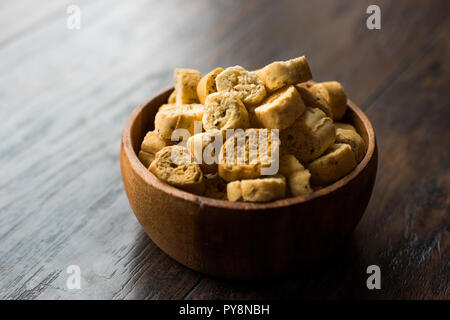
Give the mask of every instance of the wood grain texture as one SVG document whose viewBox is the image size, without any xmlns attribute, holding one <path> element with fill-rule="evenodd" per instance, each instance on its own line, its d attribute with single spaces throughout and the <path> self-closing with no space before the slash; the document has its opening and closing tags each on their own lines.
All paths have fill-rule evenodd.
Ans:
<svg viewBox="0 0 450 320">
<path fill-rule="evenodd" d="M 50 1 L 28 9 L 29 0 L 2 1 L 0 13 L 0 140 L 0 299 L 108 299 L 293 298 L 313 297 L 336 298 L 449 298 L 449 227 L 449 81 L 448 54 L 449 3 L 445 0 L 363 1 L 153 1 L 78 1 L 82 11 L 82 30 L 72 32 L 66 28 L 65 2 Z M 364 218 L 347 246 L 328 262 L 308 270 L 299 270 L 298 277 L 264 282 L 232 282 L 209 278 L 181 266 L 162 253 L 147 237 L 131 212 L 121 183 L 119 163 L 120 135 L 126 119 L 135 106 L 171 83 L 173 67 L 191 67 L 206 72 L 214 67 L 238 64 L 253 70 L 273 60 L 293 57 L 305 53 L 310 60 L 314 78 L 318 81 L 336 79 L 343 83 L 350 97 L 367 112 L 374 125 L 379 145 L 380 163 L 374 193 Z M 378 3 L 382 10 L 382 30 L 369 32 L 365 26 L 367 4 Z M 382 268 L 382 291 L 367 291 L 365 268 L 372 263 Z M 72 264 L 80 265 L 82 272 L 82 290 L 68 290 L 66 268 Z"/>
</svg>

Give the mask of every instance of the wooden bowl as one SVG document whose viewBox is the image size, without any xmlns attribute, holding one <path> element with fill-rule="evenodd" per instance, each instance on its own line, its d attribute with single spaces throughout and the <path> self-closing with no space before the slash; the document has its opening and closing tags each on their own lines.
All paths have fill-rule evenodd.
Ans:
<svg viewBox="0 0 450 320">
<path fill-rule="evenodd" d="M 267 203 L 249 203 L 220 200 L 195 195 L 173 187 L 161 181 L 145 168 L 137 156 L 141 143 L 146 132 L 153 129 L 155 115 L 159 106 L 165 103 L 173 88 L 161 92 L 140 105 L 129 116 L 123 131 L 120 155 L 122 178 L 131 207 L 148 236 L 168 255 L 185 266 L 210 275 L 227 278 L 252 279 L 284 275 L 295 272 L 299 267 L 311 264 L 325 257 L 336 248 L 352 233 L 363 214 L 369 201 L 375 180 L 377 168 L 377 150 L 374 132 L 371 124 L 361 109 L 349 100 L 345 121 L 354 125 L 368 146 L 365 157 L 351 173 L 331 185 L 305 196 L 300 196 Z"/>
</svg>

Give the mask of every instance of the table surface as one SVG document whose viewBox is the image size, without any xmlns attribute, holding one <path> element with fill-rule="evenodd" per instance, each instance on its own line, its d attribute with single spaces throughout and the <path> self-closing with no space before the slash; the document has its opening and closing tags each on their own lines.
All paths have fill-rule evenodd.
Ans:
<svg viewBox="0 0 450 320">
<path fill-rule="evenodd" d="M 81 30 L 69 30 L 66 26 L 68 1 L 48 0 L 36 6 L 32 0 L 2 0 L 0 4 L 0 217 L 0 299 L 232 299 L 339 298 L 450 299 L 450 257 L 450 153 L 450 54 L 450 9 L 448 0 L 374 1 L 156 1 L 76 0 L 81 10 Z M 350 98 L 360 105 L 374 125 L 379 148 L 378 174 L 372 198 L 364 216 L 348 243 L 332 257 L 311 269 L 302 270 L 290 277 L 257 282 L 242 282 L 211 278 L 182 266 L 167 256 L 147 237 L 131 211 L 122 184 L 119 163 L 119 151 L 122 128 L 130 112 L 141 102 L 172 82 L 173 68 L 178 67 L 197 68 L 204 73 L 217 66 L 241 65 L 249 69 L 256 69 L 274 60 L 288 59 L 301 55 L 308 56 L 315 81 L 337 80 L 343 83 Z M 381 30 L 368 30 L 366 8 L 371 3 L 381 7 Z M 373 264 L 381 268 L 381 290 L 368 290 L 366 267 Z M 81 289 L 67 289 L 68 265 L 79 265 L 82 277 Z"/>
</svg>

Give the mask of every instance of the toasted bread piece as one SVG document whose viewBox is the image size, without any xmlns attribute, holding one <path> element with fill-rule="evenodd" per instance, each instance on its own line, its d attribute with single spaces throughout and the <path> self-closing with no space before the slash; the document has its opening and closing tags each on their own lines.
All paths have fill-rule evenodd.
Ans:
<svg viewBox="0 0 450 320">
<path fill-rule="evenodd" d="M 240 99 L 238 94 L 234 92 L 217 92 L 209 95 L 206 99 L 205 104 L 205 108 L 202 120 L 204 129 L 207 130 L 212 130 L 216 129 L 218 130 L 235 129 L 239 128 L 246 129 L 249 125 L 249 116 L 246 108 Z"/>
<path fill-rule="evenodd" d="M 141 144 L 141 149 L 139 153 L 139 158 L 144 165 L 148 168 L 150 164 L 154 159 L 157 152 L 166 146 L 175 144 L 171 140 L 162 139 L 157 135 L 155 131 L 149 131 L 144 138 Z"/>
<path fill-rule="evenodd" d="M 203 116 L 204 106 L 200 104 L 192 104 L 190 105 L 165 105 L 161 106 L 157 113 L 155 117 L 155 130 L 158 135 L 161 139 L 171 139 L 172 133 L 174 130 L 182 128 L 189 131 L 190 135 L 194 135 L 194 122 L 197 121 L 201 122 Z"/>
<path fill-rule="evenodd" d="M 166 103 L 171 104 L 176 104 L 176 90 L 173 90 L 171 94 L 170 94 L 168 98 L 168 102 Z"/>
<path fill-rule="evenodd" d="M 311 87 L 313 86 L 307 82 L 301 83 L 295 85 L 295 86 L 301 97 L 306 107 L 318 108 L 322 110 L 328 117 L 332 118 L 332 110 L 324 96 L 321 94 L 312 92 Z"/>
<path fill-rule="evenodd" d="M 224 69 L 220 67 L 213 70 L 204 76 L 202 77 L 197 86 L 197 95 L 201 104 L 205 104 L 206 97 L 211 94 L 217 92 L 216 81 L 216 79 L 217 75 L 221 73 Z"/>
<path fill-rule="evenodd" d="M 248 130 L 236 132 L 232 137 L 228 138 L 222 147 L 219 157 L 219 162 L 218 171 L 220 176 L 227 181 L 256 178 L 263 174 L 269 174 L 273 168 L 275 174 L 279 169 L 274 167 L 278 164 L 279 138 L 268 129 L 246 129 Z"/>
<path fill-rule="evenodd" d="M 357 132 L 357 131 L 353 125 L 346 123 L 338 122 L 334 122 L 334 125 L 336 129 L 341 128 L 339 129 L 351 130 L 355 132 Z"/>
<path fill-rule="evenodd" d="M 161 139 L 157 134 L 155 131 L 149 131 L 145 136 L 141 144 L 141 150 L 148 153 L 155 155 L 158 151 L 167 146 L 175 144 L 176 143 L 168 139 Z"/>
<path fill-rule="evenodd" d="M 200 102 L 197 95 L 197 85 L 201 79 L 201 75 L 199 71 L 192 69 L 188 69 L 178 68 L 174 70 L 174 85 L 176 94 L 176 104 L 195 104 Z"/>
<path fill-rule="evenodd" d="M 309 170 L 304 168 L 304 167 L 294 156 L 289 154 L 285 154 L 280 157 L 280 168 L 279 172 L 287 178 L 289 188 L 292 195 L 297 196 L 308 194 L 312 192 L 310 185 L 310 174 Z"/>
<path fill-rule="evenodd" d="M 285 61 L 276 61 L 256 71 L 256 73 L 269 91 L 274 91 L 288 85 L 294 85 L 298 83 L 304 82 L 312 79 L 312 76 L 306 57 L 303 56 Z"/>
<path fill-rule="evenodd" d="M 335 142 L 335 128 L 331 119 L 324 114 L 320 109 L 307 107 L 305 111 L 295 122 L 291 127 L 280 131 L 280 136 L 282 148 L 282 153 L 287 153 L 292 154 L 302 163 L 308 162 L 317 158 L 329 147 Z"/>
<path fill-rule="evenodd" d="M 232 181 L 227 184 L 227 198 L 228 200 L 233 202 L 237 201 L 242 200 L 242 196 L 241 181 Z"/>
<path fill-rule="evenodd" d="M 305 106 L 302 99 L 294 86 L 289 86 L 276 92 L 275 92 L 266 99 L 263 104 L 254 109 L 255 116 L 258 120 L 265 128 L 278 129 L 285 129 L 292 125 L 295 121 L 305 110 Z"/>
<path fill-rule="evenodd" d="M 332 119 L 336 121 L 342 119 L 347 109 L 347 97 L 345 92 L 342 86 L 339 82 L 335 81 L 331 81 L 327 82 L 318 83 L 313 85 L 310 90 L 315 94 L 323 96 L 327 101 L 331 109 L 332 115 Z"/>
<path fill-rule="evenodd" d="M 155 176 L 169 184 L 190 192 L 198 194 L 203 194 L 205 190 L 205 183 L 203 174 L 198 164 L 191 162 L 191 158 L 187 149 L 177 145 L 165 147 L 156 153 L 155 158 L 151 164 L 149 169 Z"/>
<path fill-rule="evenodd" d="M 286 177 L 295 172 L 305 170 L 304 166 L 299 162 L 297 158 L 291 154 L 283 154 L 280 158 L 279 173 Z"/>
<path fill-rule="evenodd" d="M 217 166 L 219 153 L 224 141 L 224 131 L 215 130 L 211 130 L 193 135 L 187 141 L 186 146 L 195 161 L 195 162 L 199 164 L 204 174 L 211 174 L 217 172 Z"/>
<path fill-rule="evenodd" d="M 262 81 L 257 76 L 255 73 L 246 70 L 240 66 L 233 66 L 235 67 L 230 67 L 221 72 L 216 78 L 216 86 L 218 92 L 234 92 L 238 94 L 238 96 L 245 105 L 247 107 L 255 106 L 262 102 L 266 95 L 266 89 Z"/>
<path fill-rule="evenodd" d="M 311 174 L 311 182 L 314 184 L 322 185 L 331 183 L 346 175 L 356 167 L 355 155 L 351 148 L 348 144 L 342 144 L 338 143 L 333 145 L 327 150 L 325 154 L 313 161 L 307 166 Z"/>
<path fill-rule="evenodd" d="M 286 181 L 284 177 L 280 175 L 267 177 L 256 179 L 249 179 L 231 182 L 227 186 L 227 196 L 230 201 L 237 201 L 241 200 L 251 202 L 266 202 L 278 199 L 284 198 L 286 194 Z"/>
<path fill-rule="evenodd" d="M 338 128 L 336 131 L 336 143 L 345 143 L 349 145 L 355 154 L 355 159 L 358 164 L 364 157 L 366 150 L 365 142 L 361 137 L 356 131 Z"/>
<path fill-rule="evenodd" d="M 145 167 L 148 168 L 151 163 L 154 159 L 155 158 L 155 154 L 149 153 L 146 152 L 141 150 L 138 155 L 139 160 L 140 160 Z"/>
<path fill-rule="evenodd" d="M 290 191 L 293 196 L 300 196 L 308 194 L 312 192 L 312 190 L 310 184 L 311 173 L 308 169 L 304 169 L 306 170 L 297 171 L 291 174 L 288 178 L 288 183 Z"/>
</svg>

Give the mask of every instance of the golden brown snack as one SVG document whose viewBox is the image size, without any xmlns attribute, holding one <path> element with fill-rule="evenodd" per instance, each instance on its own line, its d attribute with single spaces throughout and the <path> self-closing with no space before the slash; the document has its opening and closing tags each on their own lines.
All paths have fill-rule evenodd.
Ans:
<svg viewBox="0 0 450 320">
<path fill-rule="evenodd" d="M 318 93 L 313 93 L 310 89 L 312 85 L 306 82 L 304 83 L 300 83 L 295 86 L 301 97 L 305 105 L 306 106 L 321 109 L 328 117 L 332 118 L 332 111 L 325 97 Z"/>
<path fill-rule="evenodd" d="M 288 179 L 288 185 L 292 195 L 297 196 L 308 194 L 312 192 L 309 181 L 311 175 L 308 169 L 305 169 L 300 163 L 294 156 L 289 154 L 286 154 L 280 157 L 280 168 L 279 172 Z"/>
<path fill-rule="evenodd" d="M 197 85 L 201 79 L 201 75 L 199 71 L 192 69 L 187 69 L 177 68 L 174 72 L 174 85 L 176 93 L 176 104 L 194 104 L 199 103 L 197 92 Z"/>
<path fill-rule="evenodd" d="M 183 128 L 189 131 L 190 135 L 194 135 L 194 121 L 201 121 L 203 116 L 204 106 L 200 104 L 192 104 L 190 105 L 165 105 L 161 106 L 155 117 L 155 130 L 159 137 L 163 139 L 171 139 L 172 132 L 177 129 Z"/>
<path fill-rule="evenodd" d="M 310 163 L 308 167 L 311 173 L 311 183 L 322 185 L 331 183 L 346 175 L 356 167 L 356 162 L 354 153 L 348 144 L 335 144 L 329 148 L 325 154 Z"/>
<path fill-rule="evenodd" d="M 216 199 L 226 200 L 227 198 L 226 190 L 227 186 L 225 182 L 216 174 L 208 174 L 206 175 L 205 176 L 205 192 L 204 196 Z"/>
<path fill-rule="evenodd" d="M 149 169 L 155 176 L 169 184 L 180 188 L 184 190 L 198 194 L 203 194 L 205 190 L 205 183 L 202 171 L 198 165 L 191 162 L 191 157 L 187 149 L 177 145 L 173 146 L 169 146 L 165 147 L 156 153 L 156 157 L 150 165 Z"/>
<path fill-rule="evenodd" d="M 288 182 L 290 191 L 293 196 L 300 196 L 308 194 L 312 192 L 312 190 L 310 184 L 311 173 L 308 169 L 304 169 L 306 170 L 297 171 L 291 174 L 288 178 Z"/>
<path fill-rule="evenodd" d="M 155 131 L 149 131 L 144 138 L 141 144 L 141 150 L 139 153 L 139 158 L 141 161 L 147 168 L 154 159 L 157 152 L 166 146 L 175 144 L 172 141 L 164 139 L 159 138 Z"/>
<path fill-rule="evenodd" d="M 233 66 L 235 67 L 230 67 L 221 72 L 216 78 L 216 86 L 218 92 L 235 92 L 244 104 L 248 107 L 254 106 L 260 103 L 266 97 L 266 89 L 262 81 L 257 76 L 255 73 L 246 70 L 240 66 Z"/>
<path fill-rule="evenodd" d="M 138 157 L 139 159 L 143 164 L 147 169 L 153 160 L 154 160 L 155 156 L 154 154 L 145 152 L 141 150 L 139 153 Z"/>
<path fill-rule="evenodd" d="M 168 100 L 168 104 L 176 104 L 176 90 L 173 90 L 171 94 L 169 95 Z"/>
<path fill-rule="evenodd" d="M 339 122 L 335 122 L 334 125 L 336 129 L 341 128 L 339 129 L 351 130 L 355 132 L 357 132 L 357 131 L 353 125 L 345 123 Z"/>
<path fill-rule="evenodd" d="M 233 202 L 237 201 L 242 200 L 242 196 L 241 181 L 232 181 L 227 184 L 227 198 L 228 200 Z"/>
<path fill-rule="evenodd" d="M 232 92 L 217 92 L 209 95 L 206 99 L 205 104 L 205 108 L 202 120 L 204 129 L 207 130 L 212 130 L 214 129 L 221 130 L 242 128 L 245 129 L 249 127 L 249 116 L 247 110 L 239 97 L 239 94 Z"/>
<path fill-rule="evenodd" d="M 141 150 L 148 153 L 155 155 L 158 151 L 165 147 L 165 146 L 172 145 L 175 143 L 170 140 L 166 139 L 161 139 L 157 134 L 155 131 L 149 131 L 145 136 L 141 144 Z"/>
<path fill-rule="evenodd" d="M 294 124 L 290 127 L 280 131 L 280 137 L 282 148 L 282 152 L 292 154 L 302 162 L 308 162 L 318 157 L 330 146 L 335 142 L 335 128 L 331 119 L 324 114 L 320 109 L 307 107 L 302 116 L 298 118 Z"/>
<path fill-rule="evenodd" d="M 355 154 L 355 159 L 358 164 L 364 157 L 366 151 L 365 142 L 361 137 L 356 131 L 338 128 L 336 131 L 336 143 L 345 143 L 349 145 Z"/>
<path fill-rule="evenodd" d="M 310 80 L 313 78 L 306 58 L 303 56 L 286 61 L 276 61 L 256 71 L 256 73 L 263 82 L 269 91 L 274 91 L 288 85 L 292 85 Z"/>
<path fill-rule="evenodd" d="M 335 81 L 331 81 L 314 84 L 311 88 L 312 92 L 318 95 L 322 95 L 327 101 L 331 109 L 332 113 L 332 120 L 339 120 L 343 118 L 347 109 L 347 97 L 345 92 L 342 86 L 339 82 Z"/>
<path fill-rule="evenodd" d="M 264 128 L 264 127 L 260 122 L 256 116 L 252 108 L 250 108 L 248 109 L 249 119 L 249 128 Z"/>
<path fill-rule="evenodd" d="M 286 193 L 286 182 L 284 177 L 280 175 L 277 175 L 272 177 L 267 177 L 256 179 L 249 179 L 231 182 L 227 186 L 227 196 L 230 201 L 237 201 L 242 200 L 250 202 L 267 202 L 285 197 Z"/>
<path fill-rule="evenodd" d="M 286 177 L 295 172 L 305 170 L 304 166 L 292 155 L 290 154 L 283 154 L 281 157 L 280 155 L 279 173 Z"/>
<path fill-rule="evenodd" d="M 255 116 L 264 127 L 274 129 L 285 129 L 292 125 L 299 116 L 301 116 L 305 109 L 305 106 L 302 99 L 294 86 L 289 86 L 275 92 L 271 95 L 258 107 L 254 109 Z"/>
<path fill-rule="evenodd" d="M 365 142 L 352 125 L 333 121 L 337 121 L 344 118 L 347 106 L 347 97 L 342 85 L 335 81 L 316 83 L 309 81 L 312 76 L 307 60 L 304 56 L 285 61 L 276 61 L 258 70 L 248 71 L 240 66 L 214 69 L 203 77 L 194 69 L 175 69 L 174 74 L 175 87 L 167 99 L 167 103 L 159 107 L 155 119 L 155 130 L 147 133 L 138 156 L 142 163 L 160 179 L 185 190 L 217 199 L 228 199 L 234 201 L 266 202 L 290 195 L 301 196 L 312 192 L 311 182 L 316 189 L 320 183 L 321 188 L 350 172 L 364 157 L 366 150 Z M 175 146 L 180 137 L 182 142 Z M 174 153 L 179 155 L 173 158 Z"/>
<path fill-rule="evenodd" d="M 232 137 L 228 138 L 222 147 L 219 157 L 218 171 L 220 176 L 227 181 L 256 178 L 263 174 L 270 174 L 273 170 L 273 175 L 278 171 L 277 164 L 278 166 L 279 138 L 268 129 L 246 129 L 248 130 L 236 132 Z"/>
<path fill-rule="evenodd" d="M 176 108 L 176 104 L 164 104 L 162 105 L 158 108 L 158 112 L 165 109 L 171 109 Z"/>
<path fill-rule="evenodd" d="M 217 130 L 212 130 L 192 135 L 187 141 L 186 147 L 192 155 L 195 162 L 199 164 L 204 174 L 216 173 L 217 171 L 218 156 L 222 145 L 224 140 L 224 132 Z M 218 151 L 216 155 L 216 150 L 220 150 Z"/>
<path fill-rule="evenodd" d="M 217 75 L 221 73 L 224 69 L 220 67 L 213 70 L 204 76 L 202 77 L 197 86 L 197 95 L 201 104 L 205 104 L 206 97 L 210 94 L 217 92 L 216 81 L 216 79 Z"/>
</svg>

